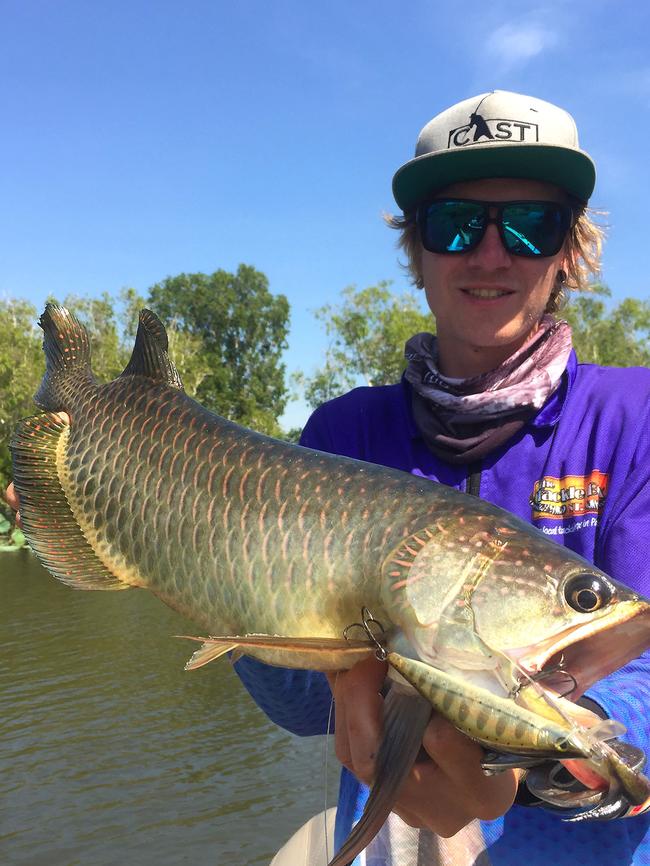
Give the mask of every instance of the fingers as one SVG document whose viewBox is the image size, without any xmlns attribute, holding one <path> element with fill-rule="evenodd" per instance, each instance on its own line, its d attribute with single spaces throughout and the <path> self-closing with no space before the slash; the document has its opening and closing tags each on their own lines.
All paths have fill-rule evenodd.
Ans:
<svg viewBox="0 0 650 866">
<path fill-rule="evenodd" d="M 328 673 L 326 674 L 332 693 L 335 704 L 335 753 L 339 762 L 348 769 L 354 772 L 351 759 L 351 752 L 349 744 L 349 739 L 347 735 L 346 712 L 345 701 L 343 700 L 342 681 L 345 676 L 347 676 L 347 672 L 341 671 L 334 674 Z"/>
<path fill-rule="evenodd" d="M 19 499 L 12 481 L 8 486 L 5 492 L 5 499 L 8 504 L 16 513 L 15 522 L 18 527 L 22 526 L 19 509 Z"/>
<path fill-rule="evenodd" d="M 454 835 L 476 817 L 466 803 L 458 790 L 443 771 L 431 761 L 423 761 L 416 765 L 401 790 L 398 800 L 393 809 L 408 825 L 419 828 L 425 827 L 441 837 L 448 838 Z"/>
<path fill-rule="evenodd" d="M 481 765 L 483 752 L 480 746 L 463 735 L 441 716 L 434 715 L 425 730 L 423 744 L 427 757 L 417 761 L 403 785 L 393 809 L 405 822 L 415 827 L 425 827 L 443 837 L 453 836 L 474 819 L 491 820 L 505 813 L 511 806 L 517 791 L 518 777 L 517 772 L 509 771 L 490 777 L 484 776 Z M 335 744 L 338 759 L 364 783 L 371 784 L 374 777 L 376 756 L 381 739 L 383 722 L 383 699 L 380 692 L 386 673 L 386 665 L 371 658 L 357 664 L 350 671 L 327 675 L 335 698 L 336 714 Z"/>
<path fill-rule="evenodd" d="M 394 810 L 408 824 L 415 827 L 424 827 L 445 838 L 453 836 L 474 819 L 491 820 L 505 813 L 511 806 L 516 793 L 518 781 L 516 773 L 511 771 L 489 778 L 484 775 L 481 768 L 482 750 L 478 745 L 459 732 L 441 716 L 434 716 L 426 729 L 422 744 L 430 758 L 417 762 L 401 790 Z"/>
<path fill-rule="evenodd" d="M 8 486 L 5 493 L 5 498 L 7 502 L 14 511 L 17 511 L 19 507 L 18 497 L 15 490 L 14 484 L 12 481 Z"/>
<path fill-rule="evenodd" d="M 361 780 L 367 784 L 372 782 L 374 774 L 374 760 L 381 737 L 382 725 L 383 699 L 379 693 L 386 675 L 387 664 L 371 658 L 358 663 L 350 670 L 329 678 L 335 700 L 336 716 L 335 746 L 337 758 Z"/>
<path fill-rule="evenodd" d="M 511 805 L 516 794 L 518 783 L 518 775 L 511 771 L 488 777 L 483 772 L 481 765 L 483 750 L 477 743 L 469 739 L 458 731 L 447 721 L 439 716 L 435 716 L 427 728 L 423 740 L 423 746 L 427 753 L 452 783 L 454 793 L 473 816 L 485 820 L 491 820 L 503 814 Z"/>
</svg>

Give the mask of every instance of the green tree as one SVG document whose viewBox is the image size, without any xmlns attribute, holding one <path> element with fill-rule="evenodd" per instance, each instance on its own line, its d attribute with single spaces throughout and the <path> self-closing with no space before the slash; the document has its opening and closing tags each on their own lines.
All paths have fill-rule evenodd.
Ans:
<svg viewBox="0 0 650 866">
<path fill-rule="evenodd" d="M 147 306 L 146 298 L 139 294 L 136 289 L 129 287 L 121 289 L 119 295 L 121 332 L 125 341 L 129 346 L 133 345 L 138 325 L 138 319 L 140 311 Z"/>
<path fill-rule="evenodd" d="M 345 288 L 342 292 L 342 302 L 337 305 L 326 305 L 314 311 L 317 318 L 323 323 L 330 342 L 324 365 L 310 375 L 300 372 L 294 375 L 294 382 L 303 390 L 306 401 L 312 408 L 348 390 L 356 384 L 381 385 L 398 381 L 405 367 L 404 346 L 407 339 L 416 333 L 423 331 L 435 332 L 435 324 L 432 315 L 424 312 L 418 295 L 408 292 L 398 295 L 391 293 L 389 282 L 383 281 L 376 285 L 360 290 L 353 286 Z"/>
<path fill-rule="evenodd" d="M 38 314 L 34 306 L 23 300 L 0 301 L 0 489 L 4 489 L 11 476 L 11 460 L 8 445 L 16 421 L 39 412 L 32 399 L 45 370 L 45 360 L 42 350 L 42 333 L 38 325 Z M 121 329 L 116 310 L 117 302 L 106 293 L 97 298 L 68 295 L 60 302 L 76 314 L 89 330 L 92 350 L 92 366 L 95 376 L 102 382 L 110 381 L 120 374 L 126 365 L 131 354 L 139 310 L 144 306 L 144 301 L 133 289 L 122 291 L 119 302 L 123 308 L 122 316 L 129 329 Z M 191 396 L 195 396 L 200 385 L 210 371 L 202 349 L 203 344 L 199 336 L 184 331 L 173 320 L 168 327 L 170 354 L 175 360 L 186 391 Z"/>
<path fill-rule="evenodd" d="M 173 323 L 178 332 L 200 341 L 183 349 L 191 354 L 200 350 L 208 366 L 197 387 L 196 396 L 203 405 L 237 422 L 274 435 L 281 434 L 277 419 L 282 413 L 288 399 L 281 354 L 286 347 L 289 307 L 286 296 L 270 294 L 267 277 L 248 265 L 240 265 L 235 274 L 220 270 L 211 274 L 195 273 L 168 278 L 150 289 L 147 305 L 167 323 Z M 181 367 L 179 355 L 174 355 L 175 362 Z"/>
<path fill-rule="evenodd" d="M 609 366 L 650 366 L 650 302 L 627 297 L 612 309 L 608 311 L 605 299 L 612 297 L 609 288 L 600 284 L 594 284 L 589 293 L 575 293 L 561 315 L 572 325 L 573 343 L 580 361 Z"/>
</svg>

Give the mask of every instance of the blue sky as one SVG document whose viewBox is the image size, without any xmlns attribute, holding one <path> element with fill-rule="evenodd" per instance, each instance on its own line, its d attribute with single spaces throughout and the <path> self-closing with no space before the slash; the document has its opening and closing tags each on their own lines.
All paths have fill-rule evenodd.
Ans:
<svg viewBox="0 0 650 866">
<path fill-rule="evenodd" d="M 390 232 L 380 215 L 393 208 L 390 183 L 394 170 L 411 156 L 418 131 L 434 114 L 456 101 L 497 87 L 527 93 L 561 104 L 576 117 L 582 145 L 596 161 L 599 176 L 592 204 L 607 211 L 610 230 L 602 274 L 617 298 L 650 296 L 647 285 L 650 110 L 649 5 L 611 0 L 557 0 L 529 5 L 503 0 L 450 3 L 416 0 L 403 4 L 381 0 L 242 0 L 238 2 L 145 0 L 0 0 L 0 93 L 2 117 L 0 144 L 0 297 L 27 297 L 40 308 L 47 294 L 96 294 L 132 285 L 142 293 L 165 276 L 194 271 L 233 270 L 243 261 L 268 274 L 272 291 L 287 294 L 293 311 L 287 367 L 309 371 L 319 364 L 327 341 L 311 312 L 351 284 L 361 287 L 389 278 L 397 291 L 407 287 Z M 287 412 L 286 425 L 303 423 L 307 410 L 298 402 Z"/>
</svg>

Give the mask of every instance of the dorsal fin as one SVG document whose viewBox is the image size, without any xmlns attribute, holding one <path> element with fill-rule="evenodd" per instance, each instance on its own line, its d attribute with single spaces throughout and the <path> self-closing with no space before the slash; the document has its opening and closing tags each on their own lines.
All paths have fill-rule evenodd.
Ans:
<svg viewBox="0 0 650 866">
<path fill-rule="evenodd" d="M 90 343 L 87 330 L 71 312 L 55 303 L 48 303 L 39 321 L 40 326 L 44 332 L 43 348 L 46 356 L 46 372 L 34 399 L 39 407 L 52 411 L 65 411 L 68 407 L 71 392 L 81 380 L 94 380 L 90 367 L 91 355 Z"/>
<path fill-rule="evenodd" d="M 159 382 L 163 382 L 179 390 L 183 390 L 183 384 L 176 368 L 168 354 L 168 338 L 164 325 L 152 311 L 144 309 L 140 312 L 139 323 L 132 355 L 130 360 L 121 377 L 136 375 L 147 377 Z"/>
</svg>

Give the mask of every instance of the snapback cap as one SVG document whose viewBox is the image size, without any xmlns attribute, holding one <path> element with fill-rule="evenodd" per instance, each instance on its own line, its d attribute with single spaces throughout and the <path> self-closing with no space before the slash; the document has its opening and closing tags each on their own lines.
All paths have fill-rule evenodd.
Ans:
<svg viewBox="0 0 650 866">
<path fill-rule="evenodd" d="M 586 204 L 593 191 L 595 183 L 595 166 L 588 154 L 580 149 L 575 121 L 568 112 L 546 101 L 512 92 L 495 90 L 460 102 L 434 117 L 421 131 L 416 144 L 415 157 L 399 168 L 393 177 L 393 191 L 396 202 L 403 211 L 409 210 L 449 184 L 492 177 L 524 178 L 553 183 Z"/>
</svg>

